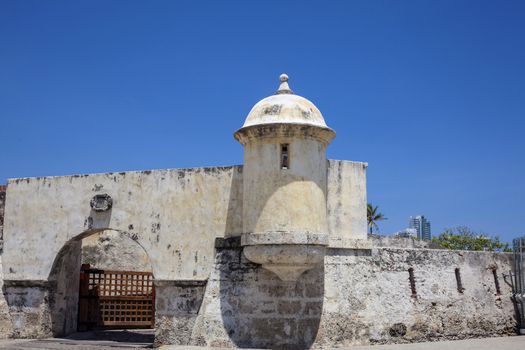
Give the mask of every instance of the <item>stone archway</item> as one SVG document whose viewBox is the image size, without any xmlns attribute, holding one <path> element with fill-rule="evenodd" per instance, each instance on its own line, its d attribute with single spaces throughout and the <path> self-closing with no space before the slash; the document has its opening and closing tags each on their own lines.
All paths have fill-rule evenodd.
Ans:
<svg viewBox="0 0 525 350">
<path fill-rule="evenodd" d="M 118 270 L 144 272 L 151 272 L 153 271 L 150 259 L 148 254 L 144 248 L 132 238 L 130 234 L 124 232 L 113 230 L 104 230 L 91 235 L 82 239 L 82 253 L 81 264 L 89 264 L 91 268 L 100 269 Z"/>
<path fill-rule="evenodd" d="M 79 260 L 79 240 L 107 229 L 113 229 L 121 232 L 138 244 L 148 253 L 155 278 L 156 297 L 155 340 L 157 344 L 187 344 L 191 338 L 193 324 L 199 313 L 208 278 L 214 268 L 215 256 L 214 240 L 217 236 L 237 234 L 242 231 L 242 167 L 217 167 L 215 168 L 178 169 L 18 179 L 11 181 L 8 186 L 4 232 L 4 251 L 2 255 L 3 289 L 8 306 L 8 313 L 14 328 L 8 336 L 16 338 L 36 338 L 68 333 L 75 329 L 75 313 L 66 310 L 76 307 L 75 299 L 69 291 L 76 287 Z M 65 266 L 70 267 L 70 272 L 60 270 Z"/>
<path fill-rule="evenodd" d="M 93 264 L 94 268 L 113 270 L 135 270 L 131 267 L 133 256 L 142 263 L 137 267 L 142 268 L 149 264 L 147 271 L 152 273 L 152 266 L 147 252 L 132 236 L 125 232 L 108 228 L 85 232 L 66 242 L 57 255 L 48 278 L 49 300 L 49 305 L 51 332 L 53 336 L 63 336 L 76 332 L 78 328 L 79 296 L 79 277 L 82 263 L 87 261 Z M 101 248 L 96 240 L 106 242 L 111 241 L 114 243 Z M 86 240 L 91 254 L 82 249 L 82 241 L 86 246 Z M 119 261 L 118 252 L 120 248 L 125 261 Z M 104 249 L 110 247 L 112 249 Z"/>
<path fill-rule="evenodd" d="M 122 231 L 109 228 L 94 229 L 85 231 L 75 236 L 64 243 L 54 258 L 50 272 L 46 279 L 5 280 L 2 288 L 9 310 L 13 327 L 10 337 L 19 338 L 40 338 L 65 336 L 77 331 L 79 285 L 79 278 L 82 259 L 82 240 L 87 237 L 109 231 L 114 232 L 123 240 L 127 240 L 129 244 L 135 245 L 148 256 L 148 252 L 133 235 Z"/>
</svg>

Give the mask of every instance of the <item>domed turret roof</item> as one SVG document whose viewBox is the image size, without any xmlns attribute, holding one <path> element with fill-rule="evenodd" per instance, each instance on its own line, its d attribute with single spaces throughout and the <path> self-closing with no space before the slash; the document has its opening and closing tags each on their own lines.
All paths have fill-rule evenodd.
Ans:
<svg viewBox="0 0 525 350">
<path fill-rule="evenodd" d="M 280 76 L 280 86 L 274 95 L 265 98 L 258 102 L 250 111 L 244 123 L 243 128 L 257 125 L 278 123 L 289 124 L 301 124 L 328 128 L 321 113 L 317 107 L 312 102 L 305 98 L 294 94 L 288 84 L 288 77 L 285 73 Z"/>
</svg>

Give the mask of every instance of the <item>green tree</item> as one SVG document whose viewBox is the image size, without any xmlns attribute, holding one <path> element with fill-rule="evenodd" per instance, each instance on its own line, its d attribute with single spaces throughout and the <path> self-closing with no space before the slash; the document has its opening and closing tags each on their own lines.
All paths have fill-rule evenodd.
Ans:
<svg viewBox="0 0 525 350">
<path fill-rule="evenodd" d="M 382 213 L 378 212 L 378 206 L 374 206 L 368 202 L 367 207 L 367 219 L 368 223 L 369 233 L 372 234 L 374 229 L 378 229 L 378 222 L 387 219 Z"/>
<path fill-rule="evenodd" d="M 432 241 L 441 247 L 446 249 L 459 250 L 486 251 L 495 251 L 499 252 L 503 251 L 507 252 L 511 251 L 508 243 L 500 242 L 499 237 L 495 236 L 490 236 L 483 233 L 476 233 L 466 226 L 457 226 L 459 227 L 445 229 L 438 237 L 433 237 Z"/>
</svg>

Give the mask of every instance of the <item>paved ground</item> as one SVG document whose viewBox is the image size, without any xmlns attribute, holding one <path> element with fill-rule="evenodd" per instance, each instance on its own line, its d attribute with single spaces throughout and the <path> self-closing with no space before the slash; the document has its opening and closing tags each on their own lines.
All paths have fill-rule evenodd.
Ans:
<svg viewBox="0 0 525 350">
<path fill-rule="evenodd" d="M 78 333 L 65 339 L 25 340 L 0 340 L 0 349 L 17 350 L 127 350 L 151 347 L 152 331 L 143 331 L 135 332 L 120 331 L 116 332 L 106 331 L 104 332 L 95 332 Z M 412 344 L 392 345 L 360 346 L 345 349 L 347 350 L 450 350 L 525 350 L 525 336 L 516 336 L 510 337 L 475 339 L 456 341 L 421 343 Z M 208 348 L 185 346 L 163 346 L 161 350 L 213 350 Z M 106 340 L 99 340 L 103 336 Z"/>
<path fill-rule="evenodd" d="M 114 350 L 123 349 L 130 350 L 139 348 L 151 348 L 154 337 L 154 330 L 132 330 L 130 331 L 124 330 L 85 332 L 76 333 L 66 338 L 58 338 L 38 340 L 0 340 L 0 349 L 19 350 L 72 350 Z"/>
<path fill-rule="evenodd" d="M 440 342 L 415 343 L 413 344 L 385 345 L 355 347 L 351 349 L 360 350 L 408 350 L 516 350 L 518 349 L 525 350 L 525 336 L 517 336 L 513 337 L 487 338 Z"/>
<path fill-rule="evenodd" d="M 525 336 L 516 336 L 514 337 L 486 338 L 480 339 L 473 339 L 456 341 L 436 342 L 418 343 L 410 344 L 388 345 L 359 346 L 348 348 L 337 348 L 337 350 L 525 350 Z M 210 350 L 210 348 L 206 348 L 183 346 L 169 346 L 161 349 L 164 350 Z"/>
</svg>

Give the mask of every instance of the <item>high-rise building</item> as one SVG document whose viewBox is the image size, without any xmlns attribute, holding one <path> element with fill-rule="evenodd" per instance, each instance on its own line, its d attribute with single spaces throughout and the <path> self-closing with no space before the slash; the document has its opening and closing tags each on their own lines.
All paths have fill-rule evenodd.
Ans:
<svg viewBox="0 0 525 350">
<path fill-rule="evenodd" d="M 418 215 L 420 216 L 411 216 L 409 220 L 409 228 L 415 229 L 417 232 L 417 238 L 421 239 L 422 240 L 431 240 L 432 236 L 431 235 L 431 226 L 430 221 L 429 221 L 422 215 Z"/>
</svg>

